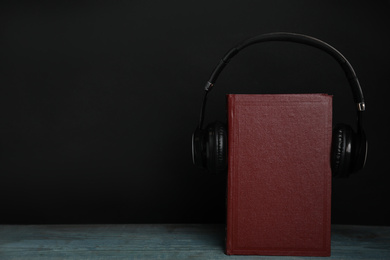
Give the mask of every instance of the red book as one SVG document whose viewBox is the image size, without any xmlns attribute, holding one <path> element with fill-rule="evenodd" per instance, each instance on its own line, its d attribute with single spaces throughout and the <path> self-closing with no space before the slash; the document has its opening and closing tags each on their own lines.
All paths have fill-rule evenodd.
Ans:
<svg viewBox="0 0 390 260">
<path fill-rule="evenodd" d="M 233 255 L 280 255 L 303 256 L 330 256 L 331 215 L 331 177 L 330 156 L 332 128 L 332 96 L 321 94 L 289 94 L 285 95 L 228 95 L 228 180 L 227 203 L 227 236 L 226 253 Z"/>
</svg>

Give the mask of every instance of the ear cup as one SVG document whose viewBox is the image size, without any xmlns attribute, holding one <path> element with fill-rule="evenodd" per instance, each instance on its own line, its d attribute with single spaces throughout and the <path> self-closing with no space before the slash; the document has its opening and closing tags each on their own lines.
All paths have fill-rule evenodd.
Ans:
<svg viewBox="0 0 390 260">
<path fill-rule="evenodd" d="M 353 143 L 354 135 L 353 131 L 351 127 L 343 124 L 340 124 L 333 130 L 332 145 L 331 163 L 332 169 L 332 175 L 336 177 L 346 177 L 352 172 L 353 168 L 352 166 L 353 162 L 353 148 L 354 150 Z"/>
<path fill-rule="evenodd" d="M 194 164 L 198 167 L 204 169 L 206 169 L 207 165 L 206 151 L 205 136 L 205 131 L 197 127 L 192 136 L 192 159 Z"/>
<path fill-rule="evenodd" d="M 365 166 L 367 155 L 368 148 L 367 144 L 367 140 L 364 132 L 363 129 L 359 129 L 357 134 L 356 137 L 356 144 L 357 146 L 355 150 L 356 152 L 355 157 L 356 159 L 354 164 L 353 171 L 356 172 L 360 170 Z"/>
<path fill-rule="evenodd" d="M 210 172 L 215 173 L 224 173 L 227 168 L 227 131 L 225 125 L 220 122 L 216 122 L 207 126 L 206 131 L 207 138 L 206 143 L 206 149 L 207 167 Z"/>
</svg>

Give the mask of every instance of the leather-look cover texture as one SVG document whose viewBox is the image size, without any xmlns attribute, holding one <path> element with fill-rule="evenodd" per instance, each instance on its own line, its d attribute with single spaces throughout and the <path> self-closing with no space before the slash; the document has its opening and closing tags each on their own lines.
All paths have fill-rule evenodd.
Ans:
<svg viewBox="0 0 390 260">
<path fill-rule="evenodd" d="M 248 95 L 228 95 L 228 173 L 227 208 L 227 233 L 226 254 L 265 255 L 330 256 L 331 215 L 331 179 L 330 156 L 332 128 L 332 96 L 324 94 Z"/>
</svg>

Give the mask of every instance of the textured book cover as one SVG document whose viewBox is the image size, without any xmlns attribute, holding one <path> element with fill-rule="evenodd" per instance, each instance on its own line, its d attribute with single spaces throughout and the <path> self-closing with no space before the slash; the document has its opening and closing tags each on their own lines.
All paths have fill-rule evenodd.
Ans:
<svg viewBox="0 0 390 260">
<path fill-rule="evenodd" d="M 331 179 L 330 156 L 332 128 L 332 96 L 324 94 L 248 95 L 228 95 L 228 173 L 226 253 L 242 255 L 280 255 L 303 256 L 330 256 L 331 222 Z"/>
</svg>

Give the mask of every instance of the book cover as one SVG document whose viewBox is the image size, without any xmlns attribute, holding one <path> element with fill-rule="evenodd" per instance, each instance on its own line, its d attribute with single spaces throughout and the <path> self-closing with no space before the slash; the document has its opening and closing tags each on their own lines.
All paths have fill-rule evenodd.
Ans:
<svg viewBox="0 0 390 260">
<path fill-rule="evenodd" d="M 280 255 L 303 256 L 330 256 L 331 220 L 331 175 L 330 156 L 332 128 L 332 96 L 323 94 L 249 95 L 233 94 L 227 95 L 228 107 L 228 173 L 226 253 L 242 255 Z"/>
</svg>

